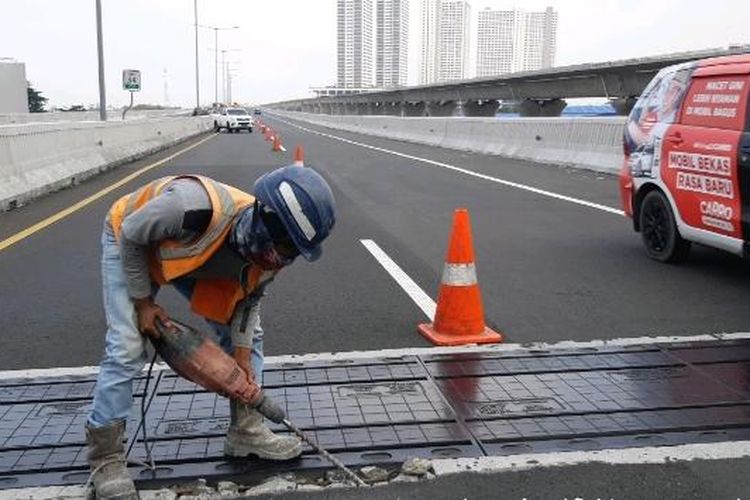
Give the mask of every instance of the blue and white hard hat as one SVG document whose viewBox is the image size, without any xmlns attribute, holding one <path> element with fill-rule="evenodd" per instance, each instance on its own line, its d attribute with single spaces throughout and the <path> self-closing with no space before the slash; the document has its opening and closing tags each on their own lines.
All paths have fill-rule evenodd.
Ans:
<svg viewBox="0 0 750 500">
<path fill-rule="evenodd" d="M 304 258 L 309 261 L 316 261 L 322 254 L 321 244 L 328 236 L 335 224 L 335 203 L 332 191 L 323 177 L 310 167 L 286 166 L 265 174 L 255 182 L 254 190 L 257 201 L 274 212 L 279 217 L 292 241 Z"/>
</svg>

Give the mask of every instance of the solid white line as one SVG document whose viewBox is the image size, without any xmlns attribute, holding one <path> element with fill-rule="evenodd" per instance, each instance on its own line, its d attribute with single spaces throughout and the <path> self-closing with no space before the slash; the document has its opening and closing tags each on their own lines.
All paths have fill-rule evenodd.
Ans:
<svg viewBox="0 0 750 500">
<path fill-rule="evenodd" d="M 279 365 L 285 363 L 301 363 L 311 361 L 325 361 L 348 360 L 459 353 L 537 352 L 541 350 L 554 354 L 556 350 L 569 350 L 611 347 L 646 346 L 657 344 L 674 344 L 707 342 L 721 340 L 750 340 L 750 332 L 737 332 L 683 336 L 630 337 L 606 340 L 574 341 L 569 340 L 554 342 L 507 343 L 448 347 L 422 347 L 340 352 L 325 352 L 296 355 L 286 355 L 268 356 L 264 358 L 268 365 Z M 82 366 L 20 370 L 12 370 L 0 371 L 0 380 L 71 376 L 84 376 L 98 373 L 98 366 Z M 155 363 L 154 371 L 169 369 L 164 363 Z"/>
<path fill-rule="evenodd" d="M 426 315 L 431 322 L 434 318 L 436 307 L 435 301 L 429 296 L 372 240 L 364 239 L 360 241 L 374 257 Z"/>
<path fill-rule="evenodd" d="M 432 460 L 432 465 L 436 475 L 441 475 L 465 472 L 498 472 L 527 470 L 539 468 L 568 466 L 591 463 L 601 463 L 611 465 L 634 464 L 656 464 L 671 463 L 678 461 L 735 459 L 750 456 L 750 441 L 730 441 L 726 442 L 691 444 L 672 446 L 607 449 L 596 451 L 562 452 L 469 458 L 445 459 Z"/>
<path fill-rule="evenodd" d="M 528 185 L 506 180 L 472 171 L 461 167 L 395 151 L 351 140 L 305 127 L 283 119 L 276 115 L 275 118 L 288 125 L 310 133 L 360 147 L 393 155 L 447 169 L 481 179 L 555 199 L 565 201 L 590 208 L 617 215 L 624 216 L 624 212 L 619 209 L 573 197 L 541 189 Z"/>
</svg>

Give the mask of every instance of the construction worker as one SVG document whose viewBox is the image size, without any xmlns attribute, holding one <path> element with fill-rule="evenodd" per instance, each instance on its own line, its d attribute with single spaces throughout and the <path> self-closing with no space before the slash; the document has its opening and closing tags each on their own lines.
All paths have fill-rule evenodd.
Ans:
<svg viewBox="0 0 750 500">
<path fill-rule="evenodd" d="M 259 313 L 259 297 L 278 271 L 291 264 L 298 255 L 311 262 L 321 257 L 321 244 L 335 225 L 334 197 L 326 181 L 312 169 L 289 165 L 266 174 L 255 181 L 254 196 L 202 176 L 187 175 L 159 179 L 116 201 L 109 211 L 102 236 L 103 256 L 102 261 L 103 293 L 107 324 L 105 355 L 101 363 L 93 403 L 86 426 L 88 458 L 98 499 L 135 499 L 138 495 L 127 471 L 123 445 L 125 422 L 131 409 L 133 378 L 140 374 L 146 362 L 146 336 L 158 337 L 161 326 L 170 327 L 168 313 L 154 301 L 160 285 L 171 284 L 190 301 L 192 310 L 213 325 L 221 345 L 255 381 L 262 384 L 263 338 Z M 264 416 L 278 423 L 285 417 L 284 412 L 264 394 L 255 408 L 230 401 L 230 425 L 223 448 L 226 455 L 236 457 L 252 455 L 271 460 L 287 460 L 301 454 L 301 442 L 295 437 L 276 436 L 263 422 Z"/>
</svg>

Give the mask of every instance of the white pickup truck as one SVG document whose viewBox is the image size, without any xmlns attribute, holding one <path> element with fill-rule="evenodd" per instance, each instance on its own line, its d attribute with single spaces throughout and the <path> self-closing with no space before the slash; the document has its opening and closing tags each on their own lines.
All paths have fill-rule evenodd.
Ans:
<svg viewBox="0 0 750 500">
<path fill-rule="evenodd" d="M 231 133 L 238 132 L 242 130 L 246 130 L 252 134 L 253 128 L 253 120 L 251 115 L 243 108 L 224 108 L 219 111 L 219 113 L 214 115 L 214 128 L 217 132 L 224 129 Z"/>
</svg>

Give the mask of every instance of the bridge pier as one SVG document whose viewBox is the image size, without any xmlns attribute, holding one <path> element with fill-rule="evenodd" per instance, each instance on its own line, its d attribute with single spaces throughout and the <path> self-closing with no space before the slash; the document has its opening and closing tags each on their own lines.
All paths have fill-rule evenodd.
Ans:
<svg viewBox="0 0 750 500">
<path fill-rule="evenodd" d="M 436 101 L 427 103 L 427 108 L 428 116 L 439 117 L 448 117 L 453 116 L 456 109 L 458 105 L 458 101 Z"/>
<path fill-rule="evenodd" d="M 372 102 L 370 105 L 370 114 L 373 115 L 379 116 L 385 114 L 384 109 L 384 103 L 380 102 Z"/>
<path fill-rule="evenodd" d="M 613 98 L 609 100 L 610 105 L 614 108 L 617 114 L 626 116 L 630 114 L 636 103 L 637 97 L 630 96 L 628 97 Z"/>
<path fill-rule="evenodd" d="M 545 99 L 541 100 L 533 99 L 525 99 L 519 106 L 521 117 L 559 117 L 567 104 L 563 99 Z"/>
<path fill-rule="evenodd" d="M 384 104 L 384 114 L 391 116 L 401 116 L 402 114 L 401 102 L 388 102 Z"/>
<path fill-rule="evenodd" d="M 333 106 L 331 103 L 327 102 L 321 102 L 319 105 L 319 111 L 321 114 L 325 114 L 332 115 L 333 113 Z"/>
<path fill-rule="evenodd" d="M 426 112 L 426 103 L 422 101 L 420 102 L 413 102 L 404 101 L 402 104 L 402 115 L 406 117 L 421 117 L 425 116 Z"/>
<path fill-rule="evenodd" d="M 472 100 L 466 101 L 462 104 L 464 116 L 471 117 L 494 117 L 499 107 L 499 101 L 490 99 L 491 100 Z"/>
</svg>

